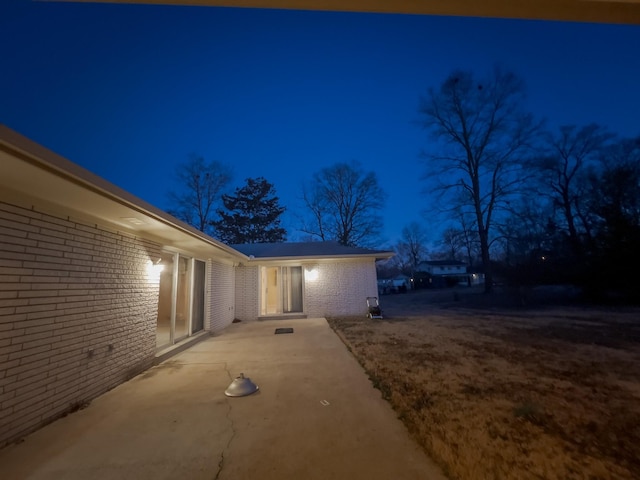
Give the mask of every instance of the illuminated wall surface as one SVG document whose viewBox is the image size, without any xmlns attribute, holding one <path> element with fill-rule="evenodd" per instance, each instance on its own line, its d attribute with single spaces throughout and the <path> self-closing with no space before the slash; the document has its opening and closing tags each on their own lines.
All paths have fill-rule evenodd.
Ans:
<svg viewBox="0 0 640 480">
<path fill-rule="evenodd" d="M 150 256 L 159 256 L 159 246 L 153 242 L 5 203 L 0 203 L 0 224 L 3 234 L 0 244 L 0 293 L 2 300 L 0 311 L 1 338 L 0 355 L 3 389 L 0 395 L 0 442 L 19 436 L 45 421 L 95 397 L 150 366 L 154 358 L 159 286 L 157 277 L 149 275 Z"/>
</svg>

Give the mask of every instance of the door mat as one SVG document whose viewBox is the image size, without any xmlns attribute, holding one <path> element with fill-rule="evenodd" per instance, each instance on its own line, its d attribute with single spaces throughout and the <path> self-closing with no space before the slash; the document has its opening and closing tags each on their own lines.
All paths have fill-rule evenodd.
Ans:
<svg viewBox="0 0 640 480">
<path fill-rule="evenodd" d="M 276 328 L 275 330 L 275 334 L 283 334 L 294 333 L 294 329 L 289 327 L 285 328 Z"/>
</svg>

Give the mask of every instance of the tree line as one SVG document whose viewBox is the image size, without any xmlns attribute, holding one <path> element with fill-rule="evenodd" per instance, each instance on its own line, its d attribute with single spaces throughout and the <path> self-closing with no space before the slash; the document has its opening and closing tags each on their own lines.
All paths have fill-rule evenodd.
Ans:
<svg viewBox="0 0 640 480">
<path fill-rule="evenodd" d="M 263 177 L 247 178 L 244 185 L 235 189 L 233 194 L 226 193 L 233 176 L 230 167 L 218 161 L 205 161 L 202 156 L 192 155 L 187 162 L 180 164 L 176 172 L 176 178 L 181 187 L 179 191 L 170 192 L 169 197 L 172 206 L 168 212 L 203 232 L 213 236 L 228 244 L 283 242 L 287 240 L 287 231 L 282 225 L 282 215 L 287 209 L 281 205 L 274 186 Z M 334 241 L 347 246 L 373 246 L 379 238 L 384 194 L 374 173 L 364 171 L 358 162 L 335 164 L 320 170 L 303 186 L 301 194 L 306 212 L 298 213 L 299 229 L 307 240 Z"/>
<path fill-rule="evenodd" d="M 442 241 L 471 264 L 479 263 L 485 274 L 485 290 L 491 291 L 495 274 L 512 283 L 519 284 L 566 282 L 582 286 L 590 294 L 597 295 L 609 290 L 631 295 L 640 282 L 636 279 L 640 258 L 637 247 L 640 243 L 640 137 L 621 138 L 602 126 L 591 123 L 563 126 L 553 132 L 526 110 L 524 81 L 515 74 L 496 68 L 487 76 L 478 80 L 472 72 L 458 71 L 451 73 L 438 90 L 431 88 L 421 100 L 419 110 L 423 124 L 431 134 L 432 146 L 424 155 L 427 177 L 436 178 L 438 183 L 428 193 L 429 198 L 454 222 L 444 233 Z"/>
<path fill-rule="evenodd" d="M 496 276 L 517 284 L 563 282 L 578 284 L 595 293 L 611 288 L 624 291 L 638 286 L 640 231 L 640 137 L 622 138 L 598 124 L 567 125 L 552 131 L 526 109 L 524 80 L 514 73 L 496 68 L 480 79 L 468 71 L 453 71 L 438 88 L 432 86 L 418 102 L 419 124 L 427 131 L 429 142 L 420 158 L 424 175 L 425 221 L 407 224 L 396 246 L 395 269 L 408 272 L 427 256 L 426 242 L 439 216 L 446 215 L 446 226 L 438 240 L 440 257 L 462 260 L 484 272 L 486 292 L 491 290 Z M 177 171 L 182 193 L 172 195 L 173 215 L 228 243 L 246 243 L 287 240 L 287 233 L 279 221 L 284 211 L 272 185 L 263 178 L 249 179 L 232 194 L 222 193 L 232 179 L 229 167 L 194 156 Z M 385 195 L 374 172 L 364 170 L 358 162 L 342 162 L 317 171 L 304 185 L 301 195 L 304 212 L 297 215 L 297 229 L 310 239 L 339 241 L 342 245 L 377 246 L 381 243 L 382 217 Z"/>
</svg>

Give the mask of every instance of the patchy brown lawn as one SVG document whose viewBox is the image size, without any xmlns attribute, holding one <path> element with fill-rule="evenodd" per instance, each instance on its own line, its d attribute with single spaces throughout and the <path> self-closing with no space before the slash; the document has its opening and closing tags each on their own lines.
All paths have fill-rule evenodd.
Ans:
<svg viewBox="0 0 640 480">
<path fill-rule="evenodd" d="M 520 296 L 513 303 L 505 296 L 488 299 L 484 294 L 473 294 L 468 290 L 436 292 L 421 291 L 381 297 L 381 305 L 385 319 L 380 320 L 361 318 L 330 318 L 329 322 L 364 367 L 372 380 L 428 454 L 441 464 L 450 478 L 459 480 L 508 479 L 640 479 L 640 310 L 549 305 L 520 307 Z"/>
</svg>

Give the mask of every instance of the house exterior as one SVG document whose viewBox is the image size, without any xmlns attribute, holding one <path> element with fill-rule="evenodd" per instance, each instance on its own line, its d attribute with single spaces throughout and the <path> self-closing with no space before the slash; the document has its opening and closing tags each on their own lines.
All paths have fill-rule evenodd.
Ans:
<svg viewBox="0 0 640 480">
<path fill-rule="evenodd" d="M 466 274 L 466 263 L 455 260 L 432 260 L 428 261 L 423 261 L 418 264 L 415 270 L 428 273 L 432 275 L 462 275 Z"/>
<path fill-rule="evenodd" d="M 429 261 L 423 261 L 418 264 L 415 270 L 415 282 L 416 288 L 440 288 L 449 286 L 464 285 L 469 285 L 470 278 L 467 272 L 467 267 L 465 263 L 455 260 L 431 260 Z"/>
<path fill-rule="evenodd" d="M 177 351 L 231 324 L 234 320 L 255 321 L 261 318 L 309 317 L 366 314 L 366 296 L 376 295 L 375 259 L 390 257 L 393 253 L 343 247 L 335 244 L 291 244 L 232 247 L 217 241 L 0 124 L 0 448 L 89 401 Z"/>
<path fill-rule="evenodd" d="M 376 259 L 388 258 L 391 253 L 341 245 L 336 242 L 304 242 L 300 243 L 285 243 L 232 245 L 236 249 L 249 257 L 235 272 L 243 285 L 257 285 L 259 294 L 255 296 L 256 287 L 247 288 L 244 297 L 237 302 L 237 317 L 242 320 L 247 319 L 283 317 L 321 317 L 335 315 L 358 315 L 366 311 L 366 297 L 377 295 Z"/>
</svg>

